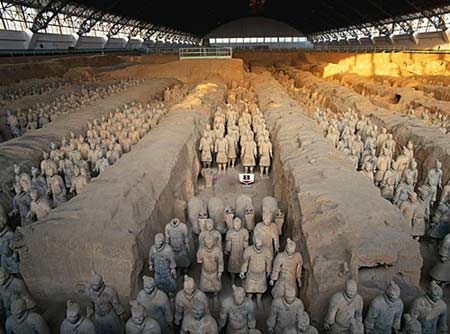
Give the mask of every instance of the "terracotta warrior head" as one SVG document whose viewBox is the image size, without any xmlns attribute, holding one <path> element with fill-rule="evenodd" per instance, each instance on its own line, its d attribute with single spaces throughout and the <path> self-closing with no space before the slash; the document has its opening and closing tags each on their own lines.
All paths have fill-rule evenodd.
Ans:
<svg viewBox="0 0 450 334">
<path fill-rule="evenodd" d="M 434 302 L 436 302 L 442 299 L 443 293 L 442 288 L 434 281 L 432 281 L 430 285 L 429 289 L 427 293 L 428 297 Z"/>
<path fill-rule="evenodd" d="M 140 325 L 144 322 L 145 318 L 145 310 L 143 306 L 137 301 L 136 300 L 134 301 L 130 301 L 131 308 L 131 312 L 132 316 L 131 315 L 132 320 L 135 324 Z"/>
<path fill-rule="evenodd" d="M 346 283 L 345 290 L 344 292 L 347 298 L 349 299 L 353 299 L 357 294 L 357 283 L 353 280 L 347 280 Z"/>
<path fill-rule="evenodd" d="M 92 274 L 90 282 L 90 287 L 91 287 L 93 291 L 97 292 L 101 290 L 103 288 L 104 284 L 103 277 L 99 274 L 98 274 L 94 271 L 92 271 Z"/>
<path fill-rule="evenodd" d="M 196 289 L 195 280 L 187 275 L 185 275 L 184 278 L 183 290 L 186 296 L 192 296 L 194 293 Z"/>
<path fill-rule="evenodd" d="M 387 298 L 392 302 L 400 298 L 400 289 L 398 285 L 393 281 L 391 281 L 385 293 Z"/>
<path fill-rule="evenodd" d="M 241 305 L 245 302 L 246 294 L 245 289 L 241 287 L 239 287 L 233 284 L 232 287 L 233 292 L 232 293 L 233 300 L 236 305 Z"/>
<path fill-rule="evenodd" d="M 242 227 L 242 222 L 240 218 L 239 217 L 235 217 L 233 220 L 233 226 L 236 231 L 240 231 Z"/>
<path fill-rule="evenodd" d="M 164 234 L 160 233 L 155 234 L 154 243 L 157 249 L 162 249 L 164 245 L 165 241 L 165 237 Z"/>
<path fill-rule="evenodd" d="M 77 303 L 70 300 L 68 300 L 67 303 L 66 317 L 69 322 L 73 324 L 77 323 L 81 317 L 81 312 L 80 305 Z"/>
<path fill-rule="evenodd" d="M 296 249 L 296 244 L 292 239 L 288 238 L 287 240 L 286 247 L 286 253 L 289 255 L 293 255 L 295 253 Z"/>
</svg>

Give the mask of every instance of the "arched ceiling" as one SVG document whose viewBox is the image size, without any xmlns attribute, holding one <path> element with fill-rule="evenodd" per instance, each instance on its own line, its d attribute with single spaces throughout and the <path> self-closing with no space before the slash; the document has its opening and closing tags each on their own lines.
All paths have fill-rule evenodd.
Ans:
<svg viewBox="0 0 450 334">
<path fill-rule="evenodd" d="M 108 12 L 146 21 L 197 35 L 201 37 L 221 25 L 234 20 L 254 15 L 273 19 L 284 22 L 306 34 L 368 22 L 374 21 L 434 8 L 450 4 L 450 0 L 311 0 L 307 1 L 299 0 L 198 0 L 194 1 L 168 0 L 74 0 L 77 2 L 95 8 L 107 10 Z"/>
</svg>

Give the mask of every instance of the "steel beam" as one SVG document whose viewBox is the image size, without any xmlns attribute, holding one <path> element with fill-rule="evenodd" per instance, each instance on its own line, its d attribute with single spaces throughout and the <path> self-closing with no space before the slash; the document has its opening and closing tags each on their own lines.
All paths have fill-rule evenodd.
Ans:
<svg viewBox="0 0 450 334">
<path fill-rule="evenodd" d="M 32 26 L 30 30 L 34 33 L 36 33 L 47 28 L 49 24 L 57 14 L 61 12 L 62 9 L 68 5 L 69 0 L 54 0 L 48 2 L 44 7 L 39 10 L 33 22 Z"/>
</svg>

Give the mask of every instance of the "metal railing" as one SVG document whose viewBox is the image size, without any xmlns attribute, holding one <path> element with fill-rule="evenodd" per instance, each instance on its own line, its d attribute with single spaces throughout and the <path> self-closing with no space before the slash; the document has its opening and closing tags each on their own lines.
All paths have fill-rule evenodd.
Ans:
<svg viewBox="0 0 450 334">
<path fill-rule="evenodd" d="M 109 49 L 49 49 L 25 50 L 0 50 L 0 57 L 9 57 L 32 56 L 47 56 L 70 55 L 98 54 L 115 53 L 138 53 L 141 51 L 137 49 L 114 49 Z"/>
<path fill-rule="evenodd" d="M 219 48 L 206 47 L 202 48 L 179 48 L 179 59 L 228 59 L 232 58 L 232 47 L 221 47 Z"/>
<path fill-rule="evenodd" d="M 393 52 L 403 52 L 426 53 L 443 53 L 447 54 L 450 53 L 450 49 L 421 49 L 412 47 L 402 46 L 319 46 L 315 45 L 313 49 L 309 50 L 310 51 L 340 52 L 345 53 L 370 53 Z"/>
</svg>

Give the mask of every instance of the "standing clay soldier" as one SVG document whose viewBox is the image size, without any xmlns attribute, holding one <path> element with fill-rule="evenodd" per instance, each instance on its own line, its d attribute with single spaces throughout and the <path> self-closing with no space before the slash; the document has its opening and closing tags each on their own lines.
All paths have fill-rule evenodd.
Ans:
<svg viewBox="0 0 450 334">
<path fill-rule="evenodd" d="M 139 292 L 136 300 L 145 308 L 146 317 L 147 316 L 151 317 L 157 321 L 160 327 L 163 334 L 169 333 L 172 325 L 173 317 L 172 311 L 170 305 L 169 298 L 165 292 L 157 288 L 154 280 L 152 277 L 144 276 L 143 279 L 143 289 Z"/>
<path fill-rule="evenodd" d="M 199 236 L 199 241 L 200 245 L 199 248 L 205 247 L 204 242 L 205 238 L 210 235 L 214 238 L 216 244 L 222 252 L 222 236 L 220 232 L 215 229 L 214 225 L 214 221 L 208 218 L 205 220 L 205 224 L 204 228 L 200 227 L 202 231 Z"/>
<path fill-rule="evenodd" d="M 273 298 L 277 298 L 283 296 L 284 290 L 288 287 L 292 288 L 297 292 L 297 286 L 301 288 L 301 280 L 303 260 L 301 254 L 296 251 L 296 243 L 288 237 L 285 251 L 278 254 L 275 258 L 271 275 L 270 285 L 274 286 L 272 293 Z"/>
<path fill-rule="evenodd" d="M 182 223 L 178 218 L 173 218 L 170 223 L 166 225 L 165 230 L 166 241 L 171 247 L 174 253 L 177 269 L 180 269 L 184 271 L 188 269 L 190 265 L 189 244 L 189 239 L 188 230 L 186 224 Z"/>
<path fill-rule="evenodd" d="M 439 203 L 442 203 L 447 202 L 447 201 L 450 196 L 450 179 L 449 179 L 446 185 L 443 187 L 440 198 Z"/>
<path fill-rule="evenodd" d="M 166 244 L 164 234 L 159 233 L 155 235 L 154 244 L 151 248 L 149 254 L 149 268 L 151 272 L 155 270 L 155 281 L 157 287 L 165 292 L 169 295 L 175 293 L 177 287 L 176 280 L 176 262 L 174 253 L 170 245 Z"/>
<path fill-rule="evenodd" d="M 442 163 L 438 160 L 436 160 L 436 162 L 435 167 L 429 170 L 426 177 L 425 183 L 430 186 L 431 190 L 431 205 L 432 207 L 435 201 L 436 201 L 438 189 L 442 187 Z"/>
<path fill-rule="evenodd" d="M 279 233 L 280 237 L 282 234 L 285 217 L 284 213 L 279 209 L 275 212 L 275 214 L 274 221 L 278 228 Z"/>
<path fill-rule="evenodd" d="M 212 153 L 213 145 L 212 138 L 207 134 L 206 134 L 201 138 L 200 143 L 199 149 L 201 152 L 201 161 L 203 165 L 203 168 L 210 168 L 212 161 Z"/>
<path fill-rule="evenodd" d="M 258 308 L 262 308 L 261 298 L 263 293 L 265 293 L 267 289 L 267 280 L 272 268 L 272 255 L 269 249 L 265 248 L 261 238 L 256 237 L 254 245 L 245 249 L 244 254 L 243 263 L 241 269 L 240 278 L 245 280 L 243 286 L 247 294 L 256 294 L 257 298 L 257 304 Z"/>
<path fill-rule="evenodd" d="M 256 143 L 252 140 L 248 140 L 243 144 L 241 152 L 241 157 L 243 168 L 244 166 L 245 173 L 253 173 L 254 168 L 256 164 L 255 158 L 257 157 L 257 148 Z"/>
<path fill-rule="evenodd" d="M 34 312 L 29 310 L 25 300 L 19 297 L 12 302 L 11 309 L 11 315 L 7 318 L 5 328 L 6 326 L 6 334 L 50 334 L 50 330 L 47 324 L 40 314 Z"/>
<path fill-rule="evenodd" d="M 202 265 L 202 268 L 200 280 L 200 290 L 206 293 L 211 293 L 215 296 L 213 302 L 218 301 L 218 294 L 222 289 L 222 284 L 221 280 L 224 269 L 223 255 L 221 249 L 217 246 L 216 241 L 213 236 L 207 235 L 204 240 L 204 247 L 200 248 L 197 254 L 197 262 Z"/>
<path fill-rule="evenodd" d="M 286 328 L 289 328 L 295 325 L 297 321 L 301 316 L 304 311 L 304 307 L 303 303 L 300 299 L 296 297 L 296 292 L 294 288 L 290 287 L 286 287 L 283 295 L 275 299 L 272 304 L 270 314 L 267 320 L 267 325 L 270 333 L 282 334 Z"/>
<path fill-rule="evenodd" d="M 442 299 L 443 293 L 441 288 L 433 281 L 432 281 L 426 295 L 418 298 L 412 303 L 410 310 L 411 317 L 417 319 L 421 324 L 423 334 L 442 334 L 447 333 L 448 329 L 447 318 L 447 305 Z"/>
<path fill-rule="evenodd" d="M 267 136 L 263 138 L 263 142 L 259 145 L 259 156 L 260 176 L 263 177 L 265 173 L 266 176 L 270 175 L 269 174 L 269 170 L 271 163 L 271 158 L 273 158 L 272 145 L 272 144 Z"/>
<path fill-rule="evenodd" d="M 416 207 L 417 199 L 417 193 L 413 192 L 408 194 L 408 200 L 403 202 L 400 206 L 399 208 L 400 210 L 404 215 L 409 224 L 409 230 L 412 236 L 412 226 L 415 216 Z"/>
<path fill-rule="evenodd" d="M 38 168 L 34 167 L 31 168 L 32 178 L 32 187 L 36 188 L 41 196 L 48 198 L 48 190 L 46 178 L 42 175 L 41 174 Z"/>
<path fill-rule="evenodd" d="M 400 207 L 402 203 L 408 200 L 410 194 L 414 192 L 414 189 L 413 180 L 411 177 L 407 177 L 404 182 L 401 183 L 397 188 L 393 199 L 393 203 Z"/>
<path fill-rule="evenodd" d="M 136 301 L 130 301 L 131 309 L 131 318 L 127 321 L 126 326 L 126 334 L 161 334 L 161 330 L 159 325 L 154 319 L 147 315 L 143 306 Z"/>
<path fill-rule="evenodd" d="M 426 225 L 429 220 L 430 212 L 429 204 L 430 188 L 423 185 L 418 188 L 418 198 L 415 205 L 414 218 L 413 216 L 411 234 L 416 240 L 425 235 Z"/>
<path fill-rule="evenodd" d="M 256 325 L 254 305 L 250 298 L 247 297 L 244 288 L 233 285 L 232 288 L 232 296 L 225 299 L 222 304 L 220 315 L 219 327 L 222 329 L 226 326 L 226 334 L 250 334 L 250 329 L 254 329 Z"/>
<path fill-rule="evenodd" d="M 377 160 L 376 167 L 376 171 L 374 177 L 374 181 L 376 186 L 379 186 L 382 181 L 383 181 L 385 173 L 389 168 L 391 161 L 390 157 L 387 154 L 387 149 L 383 148 L 380 155 Z"/>
<path fill-rule="evenodd" d="M 4 244 L 0 244 L 0 256 L 1 254 L 0 262 L 1 266 L 9 273 L 11 274 L 18 275 L 20 274 L 20 262 L 18 254 L 10 247 L 13 246 L 7 243 L 2 243 Z"/>
<path fill-rule="evenodd" d="M 41 196 L 37 189 L 33 188 L 32 188 L 30 192 L 30 196 L 32 201 L 31 203 L 30 210 L 27 216 L 28 221 L 41 220 L 47 216 L 51 209 L 50 203 L 49 202 L 46 198 Z"/>
<path fill-rule="evenodd" d="M 46 172 L 47 177 L 47 181 L 49 192 L 50 193 L 52 194 L 53 206 L 56 207 L 61 204 L 67 201 L 66 196 L 66 188 L 63 180 L 61 176 L 56 174 L 56 172 L 54 168 L 50 167 Z"/>
<path fill-rule="evenodd" d="M 80 169 L 79 167 L 75 167 L 74 170 L 74 176 L 72 182 L 71 188 L 70 188 L 69 192 L 72 193 L 78 194 L 82 192 L 85 187 L 89 182 L 85 169 Z"/>
<path fill-rule="evenodd" d="M 439 248 L 439 256 L 440 260 L 433 268 L 430 273 L 433 280 L 439 283 L 446 283 L 450 282 L 450 263 L 449 259 L 450 251 L 450 234 L 447 234 L 444 238 Z"/>
<path fill-rule="evenodd" d="M 282 334 L 318 334 L 318 333 L 317 329 L 310 325 L 310 320 L 309 315 L 305 312 L 303 312 L 301 316 L 297 319 L 296 325 L 285 329 Z"/>
<path fill-rule="evenodd" d="M 209 304 L 208 299 L 204 293 L 198 289 L 196 287 L 194 279 L 186 275 L 185 274 L 184 281 L 183 290 L 179 291 L 176 296 L 175 301 L 175 325 L 184 327 L 184 324 L 190 322 L 192 318 L 192 312 L 194 305 L 199 304 L 203 304 L 206 313 L 209 313 Z"/>
<path fill-rule="evenodd" d="M 116 290 L 112 287 L 105 285 L 102 276 L 94 272 L 93 271 L 89 287 L 85 290 L 85 294 L 89 299 L 95 313 L 94 323 L 97 334 L 122 334 L 124 330 L 124 325 L 121 318 L 124 315 L 125 309 L 120 301 Z"/>
<path fill-rule="evenodd" d="M 35 308 L 36 304 L 23 280 L 13 276 L 4 268 L 0 266 L 0 291 L 1 305 L 2 311 L 5 316 L 5 318 L 11 315 L 11 306 L 14 299 L 19 297 L 23 299 L 26 303 L 27 309 L 31 310 Z"/>
<path fill-rule="evenodd" d="M 29 194 L 24 191 L 20 183 L 14 183 L 14 187 L 16 194 L 13 199 L 12 205 L 13 209 L 9 214 L 10 218 L 18 214 L 20 218 L 20 225 L 23 226 L 27 225 L 29 222 L 28 218 L 28 214 L 30 210 L 31 204 L 31 198 Z"/>
<path fill-rule="evenodd" d="M 7 216 L 5 211 L 2 206 L 1 204 L 0 207 L 0 247 L 1 247 L 5 244 L 10 245 L 14 242 L 15 238 L 15 234 L 7 224 Z"/>
<path fill-rule="evenodd" d="M 364 324 L 366 334 L 389 334 L 393 331 L 396 333 L 400 332 L 401 328 L 401 323 L 403 311 L 403 303 L 400 297 L 400 289 L 395 282 L 391 281 L 390 284 L 383 295 L 380 295 L 374 298 L 370 304 L 369 309 Z"/>
<path fill-rule="evenodd" d="M 324 321 L 324 328 L 330 331 L 331 334 L 349 334 L 353 333 L 353 328 L 362 326 L 362 322 L 363 300 L 361 296 L 357 294 L 357 286 L 356 282 L 352 280 L 348 280 L 344 291 L 338 292 L 332 296 L 329 306 L 327 314 Z"/>
<path fill-rule="evenodd" d="M 110 166 L 108 159 L 106 158 L 104 153 L 103 150 L 99 150 L 101 151 L 98 151 L 98 157 L 95 163 L 94 171 L 95 171 L 99 174 L 103 173 L 104 172 L 106 168 Z"/>
<path fill-rule="evenodd" d="M 82 316 L 81 309 L 79 304 L 68 299 L 67 306 L 66 317 L 62 323 L 60 329 L 60 334 L 96 334 L 95 327 L 93 323 L 89 318 Z"/>
<path fill-rule="evenodd" d="M 244 209 L 244 214 L 245 226 L 249 232 L 252 232 L 254 230 L 255 224 L 255 220 L 254 222 L 255 216 L 254 209 L 252 205 L 247 205 Z"/>
<path fill-rule="evenodd" d="M 194 304 L 192 311 L 192 316 L 188 321 L 184 321 L 182 326 L 181 333 L 186 334 L 217 334 L 219 333 L 217 324 L 213 317 L 206 311 L 205 307 L 202 303 Z"/>
<path fill-rule="evenodd" d="M 233 218 L 233 228 L 227 231 L 226 238 L 225 254 L 229 256 L 227 270 L 231 274 L 233 283 L 235 279 L 235 275 L 240 273 L 243 260 L 243 255 L 245 250 L 248 246 L 249 232 L 244 228 L 242 228 L 242 223 L 239 217 Z"/>
<path fill-rule="evenodd" d="M 449 231 L 450 209 L 450 198 L 448 198 L 446 202 L 439 204 L 434 213 L 432 217 L 431 224 L 432 228 L 430 231 L 430 237 L 434 239 L 440 240 L 444 238 Z"/>
<path fill-rule="evenodd" d="M 228 142 L 225 138 L 221 137 L 220 137 L 216 139 L 215 144 L 215 148 L 214 150 L 216 154 L 216 162 L 218 166 L 218 172 L 221 173 L 222 171 L 225 172 L 228 161 Z"/>
<path fill-rule="evenodd" d="M 228 151 L 227 155 L 228 159 L 228 167 L 234 169 L 236 160 L 237 158 L 237 144 L 235 136 L 229 133 L 225 136 L 225 138 L 228 143 Z"/>
<path fill-rule="evenodd" d="M 263 221 L 257 224 L 254 230 L 254 238 L 258 237 L 261 238 L 264 247 L 268 249 L 271 253 L 273 257 L 279 250 L 279 235 L 278 226 L 272 222 L 272 215 L 263 215 Z"/>
</svg>

